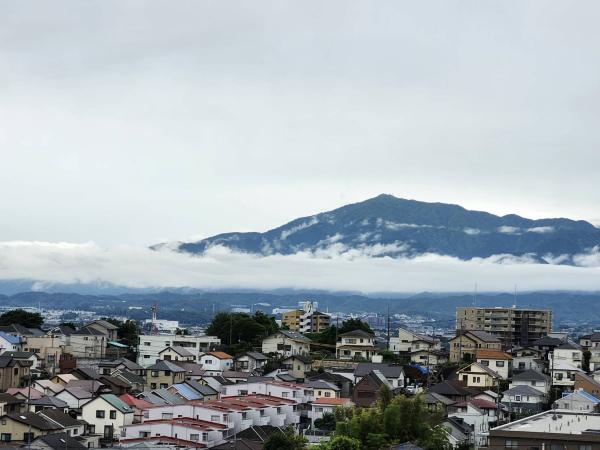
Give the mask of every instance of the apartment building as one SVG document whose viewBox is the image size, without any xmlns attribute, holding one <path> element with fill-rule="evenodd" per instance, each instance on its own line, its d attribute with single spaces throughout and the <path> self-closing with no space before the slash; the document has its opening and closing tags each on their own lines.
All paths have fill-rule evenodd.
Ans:
<svg viewBox="0 0 600 450">
<path fill-rule="evenodd" d="M 318 303 L 309 301 L 299 303 L 302 308 L 285 312 L 282 315 L 282 324 L 292 331 L 297 331 L 303 333 L 314 333 L 321 332 L 328 328 L 331 324 L 331 320 L 330 315 L 317 311 Z"/>
<path fill-rule="evenodd" d="M 138 349 L 138 364 L 145 368 L 154 364 L 157 360 L 161 358 L 160 353 L 168 347 L 181 347 L 192 353 L 196 363 L 199 360 L 201 355 L 218 347 L 221 343 L 219 338 L 215 336 L 196 336 L 169 334 L 159 335 L 140 335 Z"/>
<path fill-rule="evenodd" d="M 473 331 L 485 331 L 499 337 L 504 347 L 521 346 L 526 346 L 551 332 L 552 328 L 552 310 L 524 309 L 497 307 L 488 308 L 482 307 L 457 307 L 456 312 L 456 332 Z"/>
</svg>

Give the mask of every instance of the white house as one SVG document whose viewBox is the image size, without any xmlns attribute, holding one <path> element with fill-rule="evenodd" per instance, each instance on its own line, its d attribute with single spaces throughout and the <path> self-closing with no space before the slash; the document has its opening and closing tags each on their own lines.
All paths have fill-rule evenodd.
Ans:
<svg viewBox="0 0 600 450">
<path fill-rule="evenodd" d="M 554 362 L 550 367 L 550 371 L 552 379 L 552 385 L 559 386 L 574 386 L 576 373 L 584 373 L 581 369 L 573 365 L 568 363 L 558 362 Z"/>
<path fill-rule="evenodd" d="M 545 393 L 528 385 L 516 385 L 516 386 L 503 392 L 502 403 L 507 406 L 510 412 L 514 412 L 520 414 L 535 414 L 542 411 L 546 398 Z"/>
<path fill-rule="evenodd" d="M 515 371 L 522 372 L 526 370 L 535 370 L 541 372 L 543 369 L 543 356 L 541 351 L 530 347 L 515 347 L 509 351 L 513 358 L 513 370 Z"/>
<path fill-rule="evenodd" d="M 56 398 L 61 400 L 67 403 L 68 407 L 71 409 L 79 410 L 83 405 L 93 399 L 93 394 L 87 390 L 77 387 L 65 387 L 61 392 L 55 395 Z"/>
<path fill-rule="evenodd" d="M 266 364 L 268 360 L 266 356 L 261 353 L 257 352 L 247 352 L 242 355 L 236 358 L 234 362 L 235 369 L 239 371 L 246 372 L 253 372 L 262 369 Z"/>
<path fill-rule="evenodd" d="M 477 447 L 485 446 L 487 444 L 486 439 L 488 433 L 491 425 L 498 422 L 498 418 L 497 414 L 498 408 L 496 404 L 485 400 L 476 399 L 466 402 L 462 402 L 449 407 L 448 418 L 452 417 L 460 419 L 465 423 L 471 426 L 473 430 L 471 436 L 472 442 Z M 501 409 L 501 418 L 505 415 Z"/>
<path fill-rule="evenodd" d="M 0 331 L 0 354 L 9 351 L 22 351 L 22 341 L 21 337 L 12 335 L 4 332 Z"/>
<path fill-rule="evenodd" d="M 564 392 L 562 397 L 555 402 L 553 406 L 555 409 L 559 409 L 575 411 L 596 412 L 600 404 L 600 400 L 582 389 L 578 389 L 570 393 Z"/>
<path fill-rule="evenodd" d="M 354 405 L 350 398 L 345 398 L 334 397 L 328 398 L 322 397 L 317 399 L 311 404 L 311 408 L 308 413 L 309 418 L 313 427 L 314 427 L 314 421 L 323 418 L 324 414 L 329 413 L 334 413 L 336 408 L 345 407 L 351 407 Z"/>
<path fill-rule="evenodd" d="M 344 359 L 349 360 L 358 358 L 370 361 L 376 353 L 375 340 L 375 336 L 362 330 L 355 330 L 339 335 L 336 345 L 336 354 L 338 359 Z"/>
<path fill-rule="evenodd" d="M 526 370 L 526 371 L 513 375 L 512 379 L 509 386 L 511 389 L 517 386 L 527 386 L 535 388 L 537 390 L 542 392 L 546 395 L 550 391 L 551 385 L 551 381 L 549 377 L 545 375 L 540 372 L 533 370 Z"/>
<path fill-rule="evenodd" d="M 262 354 L 279 354 L 285 357 L 298 354 L 307 355 L 310 351 L 310 346 L 311 340 L 300 333 L 295 331 L 283 330 L 278 330 L 276 333 L 262 340 Z"/>
<path fill-rule="evenodd" d="M 233 366 L 233 357 L 225 352 L 217 351 L 214 351 L 203 354 L 200 358 L 199 363 L 201 364 L 207 375 L 219 375 L 226 371 L 232 370 Z"/>
<path fill-rule="evenodd" d="M 124 435 L 120 440 L 121 443 L 126 443 L 130 440 L 136 440 L 160 436 L 165 436 L 192 443 L 197 443 L 202 444 L 207 447 L 212 447 L 225 441 L 227 428 L 226 426 L 222 424 L 188 418 L 176 418 L 173 419 L 147 420 L 141 423 L 126 425 L 123 429 Z"/>
<path fill-rule="evenodd" d="M 550 362 L 549 364 L 552 365 L 552 361 L 553 359 L 555 364 L 560 363 L 564 363 L 581 369 L 582 365 L 583 357 L 583 353 L 581 348 L 579 345 L 568 342 L 566 342 L 558 346 L 549 354 Z"/>
<path fill-rule="evenodd" d="M 405 383 L 405 374 L 402 366 L 398 365 L 382 363 L 359 363 L 356 367 L 353 373 L 353 379 L 350 378 L 355 385 L 364 377 L 373 371 L 379 371 L 387 381 L 392 389 L 404 387 Z"/>
<path fill-rule="evenodd" d="M 421 350 L 441 350 L 440 342 L 433 337 L 417 333 L 403 328 L 399 328 L 397 337 L 390 338 L 390 350 L 395 353 L 410 353 Z"/>
<path fill-rule="evenodd" d="M 95 433 L 102 434 L 105 439 L 117 439 L 121 434 L 124 426 L 132 424 L 134 413 L 133 409 L 113 394 L 103 394 L 90 401 L 82 406 L 81 419 L 86 421 L 89 424 L 91 433 Z"/>
<path fill-rule="evenodd" d="M 160 358 L 159 353 L 166 348 L 174 346 L 182 347 L 192 353 L 197 361 L 203 353 L 210 351 L 218 347 L 221 343 L 219 338 L 214 336 L 197 336 L 185 335 L 167 334 L 165 335 L 140 335 L 138 349 L 138 364 L 145 368 L 153 364 Z"/>
<path fill-rule="evenodd" d="M 107 335 L 96 329 L 90 327 L 88 328 L 84 327 L 72 333 L 68 337 L 69 344 L 66 349 L 68 353 L 72 354 L 76 358 L 100 359 L 105 357 L 107 344 Z"/>
<path fill-rule="evenodd" d="M 502 379 L 506 380 L 510 378 L 512 374 L 512 356 L 505 352 L 499 350 L 487 349 L 481 349 L 476 352 L 476 362 L 487 367 L 488 367 L 498 374 Z"/>
</svg>

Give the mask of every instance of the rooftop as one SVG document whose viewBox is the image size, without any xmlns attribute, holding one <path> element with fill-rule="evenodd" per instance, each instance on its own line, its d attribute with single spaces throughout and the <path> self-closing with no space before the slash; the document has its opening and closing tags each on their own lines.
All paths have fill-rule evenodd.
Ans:
<svg viewBox="0 0 600 450">
<path fill-rule="evenodd" d="M 490 432 L 499 431 L 523 432 L 556 434 L 569 434 L 573 435 L 592 434 L 596 434 L 600 433 L 600 414 L 583 413 L 564 410 L 550 410 L 504 425 L 493 428 Z"/>
</svg>

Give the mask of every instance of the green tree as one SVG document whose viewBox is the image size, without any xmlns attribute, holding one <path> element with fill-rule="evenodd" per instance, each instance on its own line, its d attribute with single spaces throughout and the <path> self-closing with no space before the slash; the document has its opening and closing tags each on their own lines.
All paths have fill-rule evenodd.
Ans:
<svg viewBox="0 0 600 450">
<path fill-rule="evenodd" d="M 583 356 L 582 369 L 587 372 L 591 371 L 590 370 L 590 365 L 591 353 L 589 350 L 585 350 L 584 352 L 583 350 Z"/>
<path fill-rule="evenodd" d="M 176 335 L 180 335 L 184 336 L 189 335 L 189 330 L 185 328 L 177 328 L 175 332 Z"/>
<path fill-rule="evenodd" d="M 437 425 L 428 431 L 425 436 L 423 436 L 417 441 L 419 446 L 426 450 L 452 450 L 453 447 L 448 438 L 448 431 L 441 426 L 442 425 Z"/>
<path fill-rule="evenodd" d="M 295 434 L 293 428 L 289 427 L 282 432 L 278 432 L 271 435 L 264 443 L 263 450 L 306 450 L 308 441 L 307 439 L 300 435 Z"/>
<path fill-rule="evenodd" d="M 267 316 L 258 310 L 253 316 L 243 313 L 231 313 L 223 312 L 216 314 L 207 329 L 207 334 L 216 336 L 220 338 L 222 343 L 228 351 L 235 354 L 249 350 L 253 347 L 261 344 L 263 338 L 275 332 L 278 328 L 274 318 Z"/>
<path fill-rule="evenodd" d="M 117 334 L 120 340 L 125 344 L 131 347 L 135 347 L 138 343 L 139 333 L 139 328 L 137 324 L 134 320 L 127 320 L 121 323 L 118 327 Z"/>
<path fill-rule="evenodd" d="M 345 321 L 344 321 L 337 334 L 342 334 L 348 332 L 356 330 L 362 330 L 372 334 L 373 332 L 369 325 L 365 322 L 357 318 L 351 318 Z"/>
<path fill-rule="evenodd" d="M 328 450 L 361 450 L 361 443 L 359 440 L 346 436 L 334 436 L 328 444 L 327 447 Z"/>
<path fill-rule="evenodd" d="M 58 325 L 60 326 L 64 326 L 72 328 L 72 329 L 76 329 L 77 327 L 75 323 L 70 321 L 66 321 L 68 322 L 62 322 Z"/>
<path fill-rule="evenodd" d="M 360 441 L 363 449 L 371 449 L 373 438 L 369 442 L 369 434 L 377 435 L 384 434 L 384 430 L 382 422 L 382 417 L 379 409 L 371 408 L 368 409 L 356 410 L 349 420 L 342 422 L 337 422 L 336 427 L 336 435 L 342 435 L 354 438 Z"/>
<path fill-rule="evenodd" d="M 335 429 L 336 423 L 336 419 L 334 413 L 324 413 L 322 418 L 315 420 L 314 424 L 317 429 L 332 431 Z"/>
<path fill-rule="evenodd" d="M 383 413 L 389 405 L 392 399 L 393 395 L 391 390 L 388 385 L 384 383 L 381 386 L 378 393 L 378 402 L 381 412 Z"/>
<path fill-rule="evenodd" d="M 3 313 L 0 317 L 0 326 L 17 325 L 21 325 L 28 328 L 40 328 L 44 321 L 40 313 L 34 313 L 26 311 L 22 309 L 14 309 Z"/>
</svg>

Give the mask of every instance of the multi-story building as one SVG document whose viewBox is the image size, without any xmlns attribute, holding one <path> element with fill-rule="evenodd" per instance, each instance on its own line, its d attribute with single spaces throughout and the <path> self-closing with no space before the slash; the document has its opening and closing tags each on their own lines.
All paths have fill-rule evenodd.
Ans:
<svg viewBox="0 0 600 450">
<path fill-rule="evenodd" d="M 456 312 L 456 330 L 460 332 L 465 331 L 485 331 L 498 337 L 506 347 L 519 346 L 526 346 L 551 332 L 552 326 L 552 310 L 523 309 L 499 307 L 488 308 L 484 307 L 457 307 Z"/>
<path fill-rule="evenodd" d="M 336 354 L 338 359 L 363 359 L 371 362 L 372 357 L 376 354 L 375 337 L 373 334 L 360 330 L 356 330 L 340 334 L 336 346 Z"/>
<path fill-rule="evenodd" d="M 145 368 L 153 364 L 161 358 L 160 352 L 169 347 L 183 347 L 194 355 L 195 362 L 199 360 L 201 355 L 218 347 L 221 343 L 219 338 L 215 336 L 198 336 L 170 334 L 164 335 L 160 334 L 158 335 L 140 335 L 138 349 L 138 364 Z"/>
<path fill-rule="evenodd" d="M 483 331 L 468 331 L 464 332 L 457 332 L 457 336 L 449 341 L 450 349 L 450 362 L 470 361 L 474 361 L 477 351 L 482 349 L 499 350 L 501 349 L 501 341 L 495 336 Z"/>
<path fill-rule="evenodd" d="M 303 333 L 316 333 L 321 332 L 328 328 L 331 323 L 330 315 L 317 311 L 318 303 L 310 301 L 300 303 L 301 309 L 287 311 L 282 314 L 282 324 L 286 326 L 289 330 L 296 331 Z"/>
</svg>

